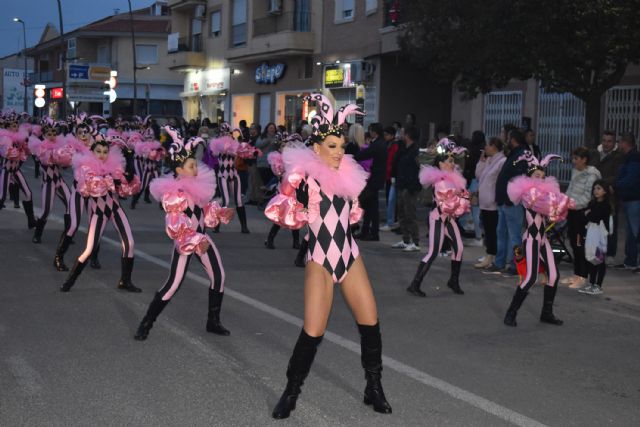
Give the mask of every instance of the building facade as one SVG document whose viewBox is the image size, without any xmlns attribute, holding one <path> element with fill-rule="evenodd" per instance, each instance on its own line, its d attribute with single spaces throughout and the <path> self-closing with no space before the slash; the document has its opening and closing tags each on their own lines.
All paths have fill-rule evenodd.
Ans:
<svg viewBox="0 0 640 427">
<path fill-rule="evenodd" d="M 33 60 L 27 57 L 26 70 L 25 74 L 25 63 L 23 53 L 19 53 L 0 58 L 0 110 L 5 111 L 14 111 L 20 113 L 24 111 L 24 88 L 26 79 L 27 91 L 27 112 L 31 114 L 33 107 L 33 95 L 32 90 L 29 86 L 29 77 L 32 73 L 33 67 Z"/>
</svg>

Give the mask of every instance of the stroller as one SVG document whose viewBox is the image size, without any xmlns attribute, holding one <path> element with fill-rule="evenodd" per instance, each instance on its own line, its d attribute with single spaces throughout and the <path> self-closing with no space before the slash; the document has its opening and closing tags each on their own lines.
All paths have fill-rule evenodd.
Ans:
<svg viewBox="0 0 640 427">
<path fill-rule="evenodd" d="M 567 262 L 571 263 L 573 262 L 573 258 L 565 243 L 565 239 L 567 231 L 567 222 L 566 220 L 560 223 L 551 223 L 546 230 L 547 238 L 554 254 L 554 257 L 557 264 L 566 259 Z"/>
</svg>

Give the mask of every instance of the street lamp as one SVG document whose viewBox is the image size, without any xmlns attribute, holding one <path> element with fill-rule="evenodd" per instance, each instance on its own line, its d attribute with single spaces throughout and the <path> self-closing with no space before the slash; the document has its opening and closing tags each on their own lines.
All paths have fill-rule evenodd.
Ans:
<svg viewBox="0 0 640 427">
<path fill-rule="evenodd" d="M 24 93 L 23 107 L 25 113 L 28 113 L 28 98 L 27 94 L 28 94 L 27 82 L 28 78 L 27 73 L 27 54 L 26 49 L 27 51 L 26 40 L 26 29 L 25 22 L 19 18 L 16 17 L 12 19 L 14 22 L 22 24 L 23 34 L 24 48 L 23 52 L 24 60 L 24 79 L 23 77 Z"/>
<path fill-rule="evenodd" d="M 130 25 L 131 36 L 132 40 L 133 60 L 133 103 L 132 107 L 133 111 L 133 117 L 137 114 L 137 73 L 138 68 L 137 66 L 136 51 L 135 36 L 133 16 L 131 2 L 131 0 L 128 0 L 129 11 Z"/>
</svg>

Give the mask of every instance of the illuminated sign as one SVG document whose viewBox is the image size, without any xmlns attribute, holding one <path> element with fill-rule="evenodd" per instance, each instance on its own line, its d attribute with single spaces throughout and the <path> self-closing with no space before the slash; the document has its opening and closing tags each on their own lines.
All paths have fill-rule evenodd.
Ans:
<svg viewBox="0 0 640 427">
<path fill-rule="evenodd" d="M 340 66 L 329 66 L 325 68 L 324 76 L 325 88 L 334 88 L 343 87 L 344 83 L 344 68 Z"/>
<path fill-rule="evenodd" d="M 285 71 L 286 65 L 282 63 L 278 63 L 274 65 L 270 65 L 266 62 L 264 62 L 256 68 L 255 75 L 255 79 L 256 83 L 261 84 L 275 84 L 277 80 L 283 77 Z"/>
<path fill-rule="evenodd" d="M 53 99 L 62 99 L 63 97 L 63 88 L 59 87 L 60 88 L 52 88 L 50 91 L 50 98 Z"/>
</svg>

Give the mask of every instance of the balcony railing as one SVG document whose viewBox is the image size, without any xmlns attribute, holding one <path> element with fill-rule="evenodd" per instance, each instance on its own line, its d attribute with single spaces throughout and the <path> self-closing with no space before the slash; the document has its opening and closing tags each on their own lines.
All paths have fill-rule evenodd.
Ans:
<svg viewBox="0 0 640 427">
<path fill-rule="evenodd" d="M 254 20 L 253 25 L 253 37 L 285 31 L 306 32 L 311 32 L 311 13 L 304 11 L 301 12 L 290 12 L 277 15 L 271 15 L 264 18 Z"/>
<path fill-rule="evenodd" d="M 178 49 L 168 53 L 183 52 L 203 52 L 202 34 L 198 34 L 191 37 L 180 37 L 178 40 Z"/>
</svg>

